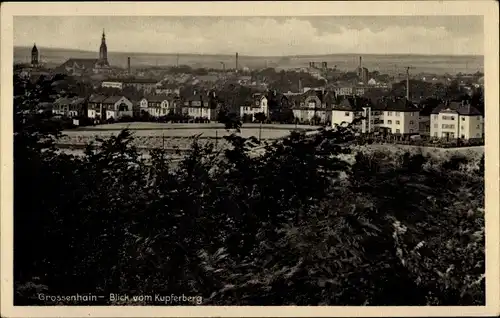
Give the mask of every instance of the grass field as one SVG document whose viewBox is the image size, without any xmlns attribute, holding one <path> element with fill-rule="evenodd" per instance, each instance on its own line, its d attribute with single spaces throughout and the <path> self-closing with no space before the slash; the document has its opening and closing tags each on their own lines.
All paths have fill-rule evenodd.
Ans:
<svg viewBox="0 0 500 318">
<path fill-rule="evenodd" d="M 107 137 L 118 134 L 121 130 L 126 128 L 133 132 L 134 136 L 138 137 L 179 138 L 188 138 L 199 134 L 201 138 L 213 138 L 227 136 L 232 133 L 226 130 L 222 124 L 208 123 L 210 124 L 175 124 L 153 123 L 118 123 L 116 124 L 110 124 L 91 127 L 84 127 L 72 130 L 67 130 L 62 133 L 72 139 L 80 137 L 86 139 L 96 137 Z M 262 129 L 259 129 L 259 124 L 244 124 L 239 135 L 246 138 L 251 136 L 258 137 L 260 133 L 262 139 L 276 139 L 281 138 L 289 134 L 291 130 L 298 129 L 307 130 L 317 128 L 314 126 L 296 125 L 262 125 Z"/>
</svg>

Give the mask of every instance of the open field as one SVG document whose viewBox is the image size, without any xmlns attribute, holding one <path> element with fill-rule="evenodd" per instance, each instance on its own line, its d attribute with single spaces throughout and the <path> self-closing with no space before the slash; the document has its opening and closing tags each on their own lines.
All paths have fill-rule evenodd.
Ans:
<svg viewBox="0 0 500 318">
<path fill-rule="evenodd" d="M 177 148 L 184 149 L 189 148 L 193 141 L 191 137 L 200 135 L 200 143 L 214 142 L 217 137 L 217 147 L 224 147 L 225 142 L 222 137 L 230 135 L 232 133 L 226 130 L 222 124 L 211 123 L 207 124 L 176 124 L 154 123 L 119 123 L 115 124 L 102 125 L 91 127 L 84 127 L 73 130 L 68 130 L 63 132 L 64 136 L 59 140 L 59 144 L 70 145 L 82 145 L 99 138 L 105 138 L 119 134 L 121 130 L 127 128 L 133 132 L 134 140 L 134 145 L 140 148 Z M 275 140 L 287 136 L 291 130 L 298 129 L 309 130 L 318 128 L 314 126 L 298 125 L 262 125 L 261 131 L 258 124 L 244 124 L 239 135 L 246 138 L 250 137 L 254 137 L 258 138 L 260 129 L 261 140 Z"/>
</svg>

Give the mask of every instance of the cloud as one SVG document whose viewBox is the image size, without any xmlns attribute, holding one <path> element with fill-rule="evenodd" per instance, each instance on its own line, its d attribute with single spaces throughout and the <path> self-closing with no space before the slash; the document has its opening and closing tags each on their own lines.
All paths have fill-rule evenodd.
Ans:
<svg viewBox="0 0 500 318">
<path fill-rule="evenodd" d="M 157 17 L 153 18 L 141 17 L 59 17 L 27 18 L 16 18 L 14 25 L 15 45 L 29 45 L 34 42 L 43 47 L 60 47 L 93 50 L 100 45 L 100 35 L 102 28 L 106 29 L 108 47 L 109 51 L 172 53 L 232 54 L 238 52 L 243 55 L 288 55 L 352 53 L 379 54 L 483 54 L 483 33 L 465 34 L 451 31 L 449 24 L 440 26 L 435 22 L 429 26 L 412 23 L 404 23 L 399 26 L 393 22 L 374 25 L 372 16 L 371 25 L 357 23 L 357 27 L 330 17 L 321 23 L 316 23 L 314 17 L 306 19 L 293 17 L 284 19 L 260 17 L 230 18 L 169 18 Z"/>
</svg>

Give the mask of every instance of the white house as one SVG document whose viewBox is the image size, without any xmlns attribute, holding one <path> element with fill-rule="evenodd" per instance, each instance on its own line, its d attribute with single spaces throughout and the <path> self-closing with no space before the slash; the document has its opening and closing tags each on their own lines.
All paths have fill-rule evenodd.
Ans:
<svg viewBox="0 0 500 318">
<path fill-rule="evenodd" d="M 348 97 L 332 108 L 332 126 L 339 125 L 343 123 L 351 123 L 357 118 L 361 118 L 361 122 L 356 127 L 362 133 L 366 133 L 380 131 L 385 131 L 389 133 L 407 135 L 418 134 L 419 120 L 419 113 L 417 108 L 410 102 L 405 99 L 382 100 L 374 104 L 367 99 L 358 97 Z"/>
<path fill-rule="evenodd" d="M 431 137 L 453 139 L 459 138 L 464 139 L 477 139 L 484 138 L 484 117 L 476 108 L 465 102 L 452 102 L 439 106 L 431 113 Z"/>
<path fill-rule="evenodd" d="M 159 117 L 168 115 L 170 111 L 175 111 L 174 106 L 174 101 L 166 95 L 153 95 L 151 96 L 143 97 L 140 101 L 140 111 L 148 113 L 154 117 Z"/>
<path fill-rule="evenodd" d="M 242 106 L 240 106 L 240 117 L 244 117 L 245 115 L 252 116 L 252 121 L 256 120 L 255 119 L 255 114 L 260 113 L 264 113 L 265 117 L 269 117 L 269 113 L 268 100 L 265 94 L 259 93 L 257 93 L 253 95 L 252 101 L 247 101 L 249 102 Z"/>
<path fill-rule="evenodd" d="M 210 93 L 206 95 L 194 93 L 194 94 L 184 99 L 182 106 L 182 113 L 190 117 L 195 118 L 202 118 L 207 119 L 211 121 L 216 120 L 216 109 L 217 103 L 211 103 L 211 98 L 215 98 L 214 92 L 210 97 Z"/>
<path fill-rule="evenodd" d="M 314 119 L 318 120 L 321 123 L 328 123 L 331 121 L 332 107 L 335 103 L 335 93 L 326 91 L 322 89 L 311 89 L 299 96 L 290 96 L 289 100 L 292 105 L 292 112 L 297 121 L 308 122 Z"/>
<path fill-rule="evenodd" d="M 121 118 L 125 116 L 133 117 L 133 103 L 127 98 L 123 96 L 111 96 L 107 98 L 102 102 L 102 108 L 106 115 L 105 119 L 117 119 Z"/>
<path fill-rule="evenodd" d="M 59 115 L 71 117 L 78 117 L 86 115 L 86 102 L 85 98 L 76 97 L 72 98 L 67 98 L 63 97 L 58 99 L 53 103 L 52 108 L 52 113 L 55 115 Z"/>
</svg>

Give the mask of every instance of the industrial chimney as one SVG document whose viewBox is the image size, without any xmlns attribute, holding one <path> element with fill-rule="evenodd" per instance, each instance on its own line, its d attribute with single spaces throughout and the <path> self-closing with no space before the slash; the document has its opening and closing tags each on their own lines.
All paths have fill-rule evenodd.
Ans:
<svg viewBox="0 0 500 318">
<path fill-rule="evenodd" d="M 131 75 L 131 60 L 129 56 L 127 59 L 127 65 L 128 75 Z"/>
<path fill-rule="evenodd" d="M 360 55 L 359 60 L 359 67 L 361 70 L 362 66 L 362 58 Z"/>
<path fill-rule="evenodd" d="M 238 54 L 236 51 L 236 57 L 235 64 L 236 74 L 238 71 Z"/>
</svg>

